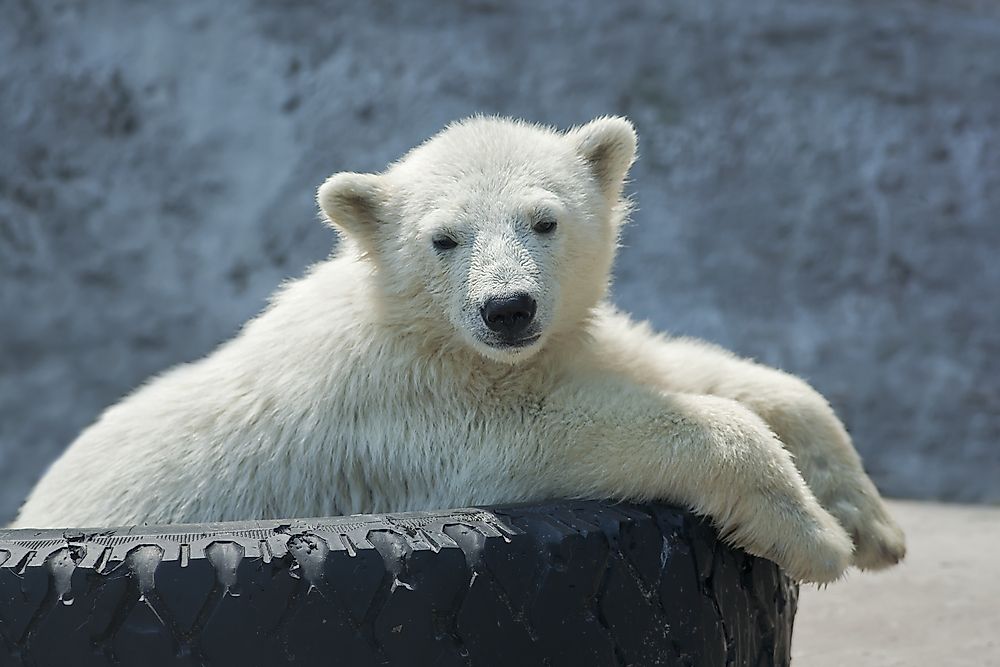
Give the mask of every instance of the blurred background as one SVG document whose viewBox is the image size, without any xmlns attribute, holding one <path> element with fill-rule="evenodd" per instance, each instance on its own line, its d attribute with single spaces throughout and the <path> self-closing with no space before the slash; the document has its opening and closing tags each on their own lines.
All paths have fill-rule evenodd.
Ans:
<svg viewBox="0 0 1000 667">
<path fill-rule="evenodd" d="M 478 112 L 506 114 L 564 127 L 609 113 L 629 115 L 641 135 L 641 154 L 630 188 L 639 205 L 617 263 L 614 294 L 620 306 L 663 330 L 703 337 L 805 377 L 827 395 L 843 417 L 877 484 L 890 496 L 1000 503 L 1000 4 L 973 0 L 608 2 L 601 0 L 397 2 L 0 2 L 0 523 L 8 519 L 47 465 L 102 411 L 155 372 L 207 353 L 259 310 L 277 285 L 330 253 L 335 235 L 316 220 L 314 188 L 331 172 L 377 170 L 454 119 Z"/>
</svg>

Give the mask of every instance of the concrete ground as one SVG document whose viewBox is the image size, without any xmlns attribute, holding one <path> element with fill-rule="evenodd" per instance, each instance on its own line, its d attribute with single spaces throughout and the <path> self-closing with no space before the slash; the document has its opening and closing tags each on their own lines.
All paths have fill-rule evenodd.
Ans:
<svg viewBox="0 0 1000 667">
<path fill-rule="evenodd" d="M 851 572 L 848 579 L 822 590 L 803 586 L 793 639 L 793 662 L 800 667 L 884 667 L 928 665 L 954 667 L 1000 666 L 1000 508 L 894 501 L 891 507 L 907 534 L 908 556 L 902 565 L 882 573 Z"/>
</svg>

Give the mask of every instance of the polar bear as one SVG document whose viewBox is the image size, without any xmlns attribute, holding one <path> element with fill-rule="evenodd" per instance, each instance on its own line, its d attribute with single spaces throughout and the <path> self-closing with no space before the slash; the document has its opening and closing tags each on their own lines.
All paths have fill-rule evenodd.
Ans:
<svg viewBox="0 0 1000 667">
<path fill-rule="evenodd" d="M 622 187 L 636 154 L 636 134 L 627 119 L 607 116 L 564 132 L 509 119 L 477 116 L 451 125 L 379 174 L 338 173 L 318 188 L 318 207 L 343 238 L 335 255 L 280 289 L 266 310 L 207 358 L 167 371 L 103 413 L 52 466 L 25 502 L 15 526 L 41 527 L 212 521 L 399 511 L 565 498 L 664 499 L 708 516 L 728 540 L 754 554 L 773 559 L 798 581 L 829 582 L 850 566 L 883 568 L 904 557 L 904 539 L 862 467 L 846 431 L 822 396 L 797 377 L 743 359 L 702 341 L 657 335 L 607 303 L 609 279 L 620 228 L 629 214 Z"/>
</svg>

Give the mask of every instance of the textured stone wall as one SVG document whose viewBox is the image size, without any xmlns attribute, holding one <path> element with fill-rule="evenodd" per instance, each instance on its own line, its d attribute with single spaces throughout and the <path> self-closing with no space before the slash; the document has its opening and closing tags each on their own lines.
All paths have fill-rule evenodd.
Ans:
<svg viewBox="0 0 1000 667">
<path fill-rule="evenodd" d="M 830 397 L 849 425 L 876 481 L 888 494 L 1000 502 L 1000 53 L 1000 6 L 990 2 L 916 0 L 652 2 L 506 1 L 360 3 L 32 2 L 0 2 L 0 520 L 9 515 L 50 460 L 103 409 L 161 368 L 203 355 L 258 310 L 278 283 L 329 253 L 334 235 L 315 220 L 314 187 L 335 170 L 376 170 L 453 119 L 477 112 L 510 114 L 565 127 L 604 113 L 627 113 L 640 129 L 642 155 L 631 186 L 639 205 L 618 262 L 615 292 L 621 306 L 667 330 L 702 336 L 805 376 Z"/>
</svg>

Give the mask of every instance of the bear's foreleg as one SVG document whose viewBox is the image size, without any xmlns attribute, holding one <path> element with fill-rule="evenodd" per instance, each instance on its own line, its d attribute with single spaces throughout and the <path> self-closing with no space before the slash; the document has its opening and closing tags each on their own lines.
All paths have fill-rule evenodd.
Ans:
<svg viewBox="0 0 1000 667">
<path fill-rule="evenodd" d="M 804 381 L 787 373 L 740 358 L 721 348 L 699 341 L 687 339 L 659 340 L 657 356 L 667 368 L 663 375 L 663 389 L 720 396 L 738 401 L 749 408 L 763 419 L 793 455 L 796 466 L 822 505 L 839 520 L 851 535 L 855 545 L 854 564 L 863 569 L 878 569 L 895 564 L 905 556 L 905 541 L 902 531 L 891 517 L 874 484 L 865 472 L 847 431 L 824 397 Z"/>
<path fill-rule="evenodd" d="M 582 497 L 613 497 L 631 500 L 665 499 L 683 504 L 711 518 L 727 539 L 755 554 L 774 560 L 800 581 L 828 582 L 839 577 L 851 562 L 852 544 L 842 527 L 815 499 L 780 442 L 759 417 L 735 401 L 715 397 L 660 393 L 623 379 L 603 375 L 565 380 L 545 401 L 542 432 L 548 444 L 545 466 L 550 467 L 551 492 Z"/>
</svg>

